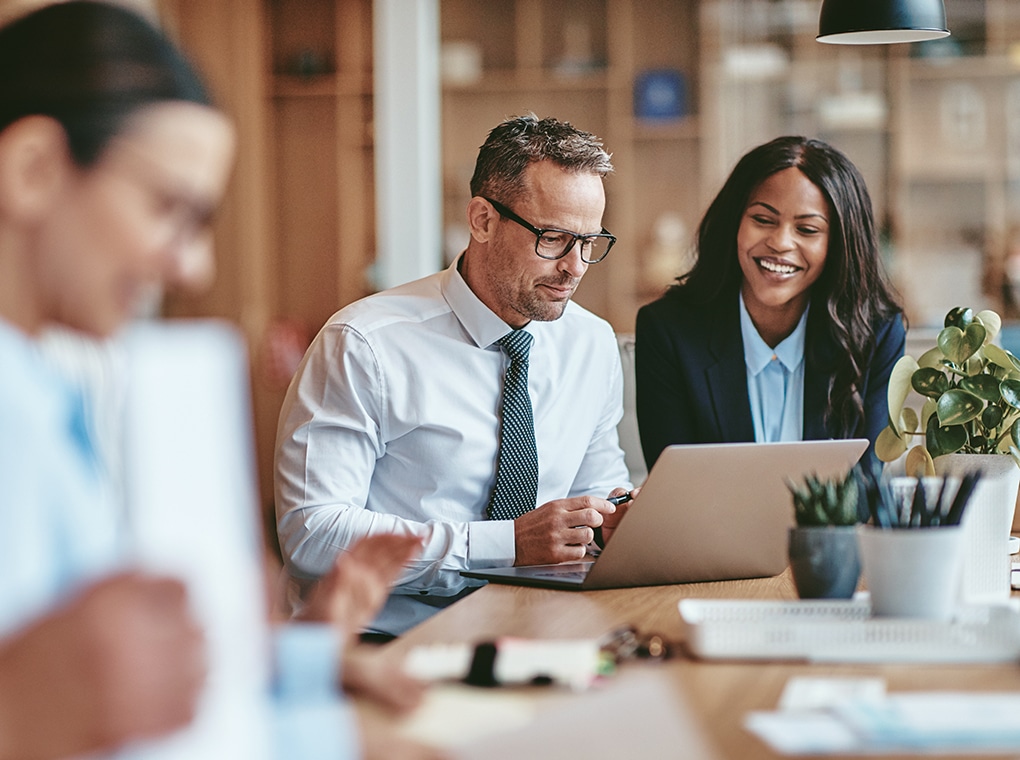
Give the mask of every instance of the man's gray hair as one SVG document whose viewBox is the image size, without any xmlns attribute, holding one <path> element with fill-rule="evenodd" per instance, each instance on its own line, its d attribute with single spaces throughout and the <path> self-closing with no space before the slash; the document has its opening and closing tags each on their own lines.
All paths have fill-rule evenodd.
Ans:
<svg viewBox="0 0 1020 760">
<path fill-rule="evenodd" d="M 552 161 L 564 169 L 578 173 L 589 173 L 604 177 L 613 171 L 610 154 L 605 151 L 599 138 L 592 134 L 575 128 L 570 123 L 551 118 L 538 119 L 533 113 L 510 118 L 493 128 L 480 149 L 470 187 L 472 196 L 487 196 L 505 203 L 512 203 L 524 190 L 524 172 L 530 164 L 545 160 Z"/>
</svg>

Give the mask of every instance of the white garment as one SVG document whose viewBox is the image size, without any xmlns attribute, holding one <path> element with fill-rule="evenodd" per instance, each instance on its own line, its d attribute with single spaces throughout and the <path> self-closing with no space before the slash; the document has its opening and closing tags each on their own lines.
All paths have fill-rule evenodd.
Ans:
<svg viewBox="0 0 1020 760">
<path fill-rule="evenodd" d="M 803 439 L 803 428 L 806 328 L 809 308 L 805 310 L 793 332 L 773 349 L 760 336 L 750 317 L 741 293 L 739 300 L 741 328 L 747 374 L 748 393 L 756 442 L 799 441 Z"/>
<path fill-rule="evenodd" d="M 297 578 L 317 578 L 330 567 L 337 553 L 364 535 L 389 531 L 413 533 L 426 539 L 423 553 L 402 576 L 373 629 L 400 634 L 476 583 L 460 577 L 458 570 L 513 564 L 515 556 L 513 522 L 486 520 L 486 504 L 495 479 L 502 380 L 508 359 L 493 343 L 512 329 L 473 295 L 454 263 L 445 271 L 356 302 L 334 315 L 315 338 L 290 386 L 281 413 L 276 452 L 276 500 L 280 541 L 289 571 Z M 622 416 L 622 374 L 615 336 L 609 324 L 571 302 L 559 320 L 530 323 L 525 329 L 533 335 L 528 386 L 533 405 L 539 464 L 538 504 L 579 495 L 605 496 L 615 487 L 631 487 L 615 429 Z"/>
<path fill-rule="evenodd" d="M 129 566 L 130 542 L 123 521 L 121 462 L 118 454 L 123 410 L 119 400 L 123 378 L 118 345 L 91 343 L 89 338 L 50 334 L 44 347 L 0 318 L 0 494 L 0 543 L 5 568 L 0 577 L 0 639 L 27 625 L 100 576 Z M 351 760 L 361 754 L 353 710 L 336 691 L 339 652 L 336 631 L 328 624 L 281 625 L 274 631 L 276 688 L 272 694 L 268 683 L 256 699 L 270 722 L 250 728 L 252 732 L 265 729 L 272 744 L 272 757 L 282 760 Z M 156 740 L 105 753 L 90 754 L 88 758 L 178 758 L 186 741 L 176 734 L 167 741 Z M 195 725 L 198 732 L 217 733 L 205 713 Z M 221 682 L 207 686 L 220 695 L 228 685 Z M 95 431 L 102 431 L 104 447 L 96 449 Z"/>
</svg>

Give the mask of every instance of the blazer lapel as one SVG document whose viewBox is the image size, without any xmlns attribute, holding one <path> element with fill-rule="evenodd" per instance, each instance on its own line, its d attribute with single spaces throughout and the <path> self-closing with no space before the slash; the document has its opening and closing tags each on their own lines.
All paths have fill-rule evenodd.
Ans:
<svg viewBox="0 0 1020 760">
<path fill-rule="evenodd" d="M 818 440 L 832 438 L 833 434 L 823 422 L 828 402 L 829 392 L 829 380 L 836 357 L 836 349 L 825 332 L 814 328 L 809 317 L 805 356 L 804 402 L 804 426 L 803 435 L 805 440 Z"/>
<path fill-rule="evenodd" d="M 714 328 L 710 337 L 709 351 L 718 362 L 706 368 L 705 374 L 709 392 L 719 430 L 719 441 L 738 442 L 754 442 L 754 431 L 747 388 L 747 375 L 739 319 L 739 305 L 736 298 L 732 298 L 727 305 L 717 311 L 712 320 Z"/>
</svg>

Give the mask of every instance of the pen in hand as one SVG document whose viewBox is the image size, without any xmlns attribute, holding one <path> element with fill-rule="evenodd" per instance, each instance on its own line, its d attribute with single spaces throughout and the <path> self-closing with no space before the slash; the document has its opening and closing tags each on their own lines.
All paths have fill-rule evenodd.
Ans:
<svg viewBox="0 0 1020 760">
<path fill-rule="evenodd" d="M 633 497 L 631 492 L 627 492 L 627 493 L 617 496 L 607 498 L 607 501 L 617 506 L 631 501 Z"/>
</svg>

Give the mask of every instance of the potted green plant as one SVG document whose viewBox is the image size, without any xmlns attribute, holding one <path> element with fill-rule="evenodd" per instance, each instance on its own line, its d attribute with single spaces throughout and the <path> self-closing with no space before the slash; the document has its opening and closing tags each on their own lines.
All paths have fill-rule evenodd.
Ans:
<svg viewBox="0 0 1020 760">
<path fill-rule="evenodd" d="M 858 584 L 860 569 L 854 526 L 860 521 L 858 480 L 852 471 L 844 477 L 824 480 L 814 476 L 805 477 L 803 486 L 787 483 L 793 497 L 796 526 L 791 528 L 789 534 L 789 554 L 791 569 L 798 593 L 801 598 L 847 599 L 852 597 Z"/>
<path fill-rule="evenodd" d="M 1020 436 L 1020 359 L 992 342 L 1001 328 L 1001 319 L 995 312 L 987 310 L 974 315 L 973 309 L 958 307 L 948 313 L 935 345 L 918 359 L 905 354 L 894 366 L 888 386 L 889 423 L 876 440 L 875 453 L 881 461 L 892 462 L 907 452 L 906 472 L 910 475 L 935 475 L 934 457 L 956 453 L 991 455 L 1010 454 L 1020 462 L 1016 446 Z M 907 402 L 912 389 L 925 399 L 920 414 Z M 910 446 L 915 439 L 920 440 L 916 446 Z"/>
<path fill-rule="evenodd" d="M 903 456 L 907 476 L 958 475 L 978 467 L 984 475 L 968 518 L 964 574 L 964 597 L 973 602 L 993 601 L 1009 595 L 1008 542 L 1014 523 L 1018 488 L 1020 484 L 1020 450 L 1020 359 L 993 342 L 1001 327 L 1001 318 L 994 311 L 973 312 L 971 308 L 956 307 L 947 314 L 934 346 L 916 359 L 905 355 L 894 365 L 888 387 L 889 423 L 876 440 L 875 453 L 883 462 L 892 462 Z M 919 413 L 908 401 L 912 390 L 925 399 Z"/>
</svg>

